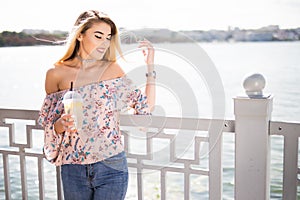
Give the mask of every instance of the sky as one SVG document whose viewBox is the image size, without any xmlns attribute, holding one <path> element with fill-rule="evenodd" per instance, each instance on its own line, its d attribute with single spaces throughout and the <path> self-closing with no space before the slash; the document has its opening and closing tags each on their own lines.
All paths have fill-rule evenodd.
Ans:
<svg viewBox="0 0 300 200">
<path fill-rule="evenodd" d="M 12 0 L 6 0 L 4 4 L 3 1 L 0 8 L 0 31 L 15 31 L 19 32 L 25 29 L 34 29 L 57 30 L 70 31 L 78 15 L 85 10 L 92 9 L 101 11 L 109 15 L 118 26 L 128 29 L 147 28 L 164 28 L 177 31 L 182 30 L 209 30 L 213 29 L 226 30 L 230 27 L 237 27 L 247 29 L 254 29 L 270 25 L 278 25 L 282 28 L 295 28 L 300 27 L 300 0 L 183 0 L 179 1 L 175 0 L 77 0 Z"/>
</svg>

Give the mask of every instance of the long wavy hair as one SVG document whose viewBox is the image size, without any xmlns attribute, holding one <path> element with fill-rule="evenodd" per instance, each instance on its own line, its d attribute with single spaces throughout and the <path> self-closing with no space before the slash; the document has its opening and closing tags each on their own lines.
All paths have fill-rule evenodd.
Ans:
<svg viewBox="0 0 300 200">
<path fill-rule="evenodd" d="M 117 53 L 118 53 L 122 56 L 120 45 L 118 30 L 115 24 L 106 14 L 93 10 L 89 10 L 82 13 L 77 19 L 75 23 L 73 28 L 68 37 L 67 48 L 67 50 L 64 56 L 57 61 L 57 64 L 62 63 L 66 61 L 71 60 L 78 54 L 79 46 L 80 48 L 80 43 L 77 38 L 78 38 L 79 34 L 83 34 L 96 23 L 103 22 L 107 24 L 111 27 L 111 36 L 110 47 L 109 47 L 104 55 L 103 60 L 115 62 L 117 58 Z"/>
</svg>

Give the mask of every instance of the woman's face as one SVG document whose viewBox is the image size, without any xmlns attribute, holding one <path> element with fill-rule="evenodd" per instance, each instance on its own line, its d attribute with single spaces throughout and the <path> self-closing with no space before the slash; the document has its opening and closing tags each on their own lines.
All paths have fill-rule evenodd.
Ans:
<svg viewBox="0 0 300 200">
<path fill-rule="evenodd" d="M 78 40 L 79 40 L 81 45 L 80 46 L 79 55 L 83 58 L 90 58 L 94 59 L 101 60 L 106 52 L 110 45 L 111 35 L 111 28 L 108 24 L 103 22 L 99 22 L 92 25 L 92 27 L 88 29 L 85 33 L 79 36 Z"/>
</svg>

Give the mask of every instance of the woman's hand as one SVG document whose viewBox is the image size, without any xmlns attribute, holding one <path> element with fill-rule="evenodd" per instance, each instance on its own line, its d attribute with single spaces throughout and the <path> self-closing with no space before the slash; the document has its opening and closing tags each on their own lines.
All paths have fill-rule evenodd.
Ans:
<svg viewBox="0 0 300 200">
<path fill-rule="evenodd" d="M 75 127 L 74 120 L 72 116 L 73 115 L 68 114 L 64 114 L 55 122 L 54 127 L 56 133 L 60 134 L 66 131 L 71 132 L 76 132 L 76 129 L 73 127 Z"/>
<path fill-rule="evenodd" d="M 139 42 L 140 43 L 138 47 L 138 48 L 142 48 L 144 50 L 142 50 L 146 64 L 149 65 L 153 65 L 154 63 L 154 49 L 152 45 L 148 40 L 145 39 Z M 147 53 L 145 49 L 145 47 L 147 49 Z"/>
</svg>

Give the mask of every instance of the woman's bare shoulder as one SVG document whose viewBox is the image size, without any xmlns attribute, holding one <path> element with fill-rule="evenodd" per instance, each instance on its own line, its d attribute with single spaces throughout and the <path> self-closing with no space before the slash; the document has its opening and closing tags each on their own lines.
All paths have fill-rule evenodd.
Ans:
<svg viewBox="0 0 300 200">
<path fill-rule="evenodd" d="M 58 85 L 61 78 L 61 71 L 62 71 L 61 67 L 56 66 L 52 66 L 54 67 L 48 69 L 46 73 L 45 88 L 47 94 L 54 93 L 52 92 L 57 92 L 59 89 Z"/>
<path fill-rule="evenodd" d="M 112 62 L 110 65 L 111 72 L 112 70 L 113 72 L 113 76 L 116 77 L 121 77 L 125 75 L 125 74 L 123 70 L 120 65 L 116 62 Z"/>
</svg>

